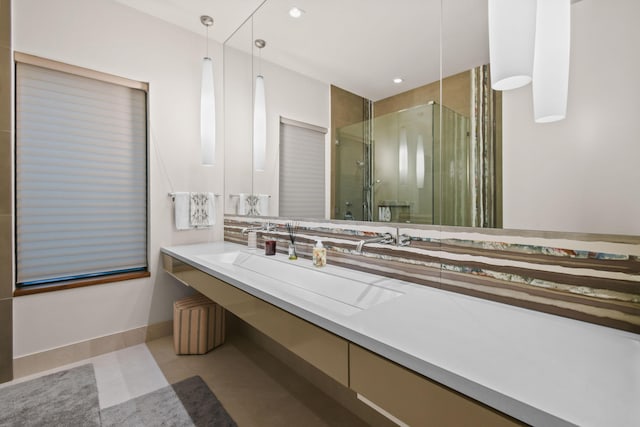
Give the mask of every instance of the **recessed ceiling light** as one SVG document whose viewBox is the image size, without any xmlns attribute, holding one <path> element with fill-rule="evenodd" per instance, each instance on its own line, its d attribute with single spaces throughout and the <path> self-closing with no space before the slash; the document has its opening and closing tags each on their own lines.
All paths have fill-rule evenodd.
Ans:
<svg viewBox="0 0 640 427">
<path fill-rule="evenodd" d="M 403 78 L 400 78 L 398 77 L 393 79 L 393 83 L 398 84 L 402 83 L 404 81 Z"/>
<path fill-rule="evenodd" d="M 294 6 L 289 11 L 289 15 L 294 18 L 298 18 L 302 16 L 304 12 L 304 11 Z"/>
</svg>

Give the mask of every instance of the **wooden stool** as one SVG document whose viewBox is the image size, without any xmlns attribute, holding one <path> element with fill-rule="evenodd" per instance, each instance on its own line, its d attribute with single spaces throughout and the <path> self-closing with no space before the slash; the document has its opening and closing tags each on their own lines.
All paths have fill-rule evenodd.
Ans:
<svg viewBox="0 0 640 427">
<path fill-rule="evenodd" d="M 225 342 L 225 316 L 224 309 L 204 295 L 198 294 L 174 301 L 174 350 L 178 355 L 199 354 L 204 354 Z"/>
</svg>

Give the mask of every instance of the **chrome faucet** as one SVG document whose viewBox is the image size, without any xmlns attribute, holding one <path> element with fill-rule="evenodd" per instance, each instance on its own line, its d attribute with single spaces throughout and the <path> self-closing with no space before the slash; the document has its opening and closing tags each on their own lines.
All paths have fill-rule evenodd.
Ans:
<svg viewBox="0 0 640 427">
<path fill-rule="evenodd" d="M 358 253 L 362 253 L 362 251 L 365 245 L 368 244 L 374 243 L 389 244 L 394 242 L 393 236 L 389 233 L 385 233 L 381 235 L 373 238 L 368 239 L 360 240 L 357 245 L 356 250 Z"/>
<path fill-rule="evenodd" d="M 275 230 L 275 226 L 269 223 L 270 222 L 266 222 L 258 225 L 255 225 L 248 227 L 242 229 L 242 235 L 245 235 L 253 231 L 269 232 Z"/>
</svg>

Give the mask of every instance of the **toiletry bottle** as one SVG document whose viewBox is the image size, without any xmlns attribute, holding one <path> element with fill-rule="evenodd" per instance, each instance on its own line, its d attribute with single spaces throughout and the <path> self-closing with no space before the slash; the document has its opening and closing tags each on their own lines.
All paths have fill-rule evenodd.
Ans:
<svg viewBox="0 0 640 427">
<path fill-rule="evenodd" d="M 319 239 L 315 245 L 312 252 L 313 265 L 317 267 L 321 267 L 326 265 L 326 248 L 324 248 L 322 243 Z"/>
</svg>

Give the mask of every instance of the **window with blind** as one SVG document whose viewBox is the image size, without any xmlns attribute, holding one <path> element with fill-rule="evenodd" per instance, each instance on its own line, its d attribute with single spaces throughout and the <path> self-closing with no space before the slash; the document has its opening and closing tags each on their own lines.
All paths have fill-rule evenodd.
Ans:
<svg viewBox="0 0 640 427">
<path fill-rule="evenodd" d="M 325 218 L 325 139 L 326 129 L 316 126 L 284 118 L 281 118 L 280 129 L 279 198 L 279 216 L 287 216 L 317 218 Z"/>
<path fill-rule="evenodd" d="M 25 55 L 16 54 L 16 232 L 17 287 L 57 283 L 147 271 L 147 100 L 146 85 Z"/>
</svg>

